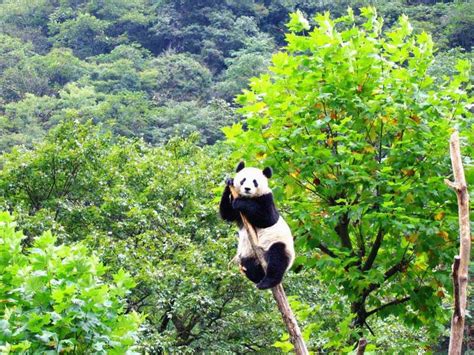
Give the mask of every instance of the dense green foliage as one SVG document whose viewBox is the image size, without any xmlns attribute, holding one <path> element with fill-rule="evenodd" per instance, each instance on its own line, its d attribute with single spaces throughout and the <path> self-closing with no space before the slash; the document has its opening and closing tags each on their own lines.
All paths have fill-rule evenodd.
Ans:
<svg viewBox="0 0 474 355">
<path fill-rule="evenodd" d="M 84 244 L 63 245 L 55 246 L 57 240 L 49 231 L 31 241 L 31 247 L 24 248 L 21 243 L 26 237 L 15 229 L 15 224 L 7 213 L 1 212 L 0 217 L 0 349 L 1 353 L 43 353 L 47 351 L 77 353 L 91 351 L 115 354 L 123 353 L 136 343 L 141 317 L 133 311 L 123 315 L 126 296 L 135 283 L 123 269 L 112 275 L 113 281 L 105 281 L 104 274 L 106 270 L 95 255 L 91 256 L 89 251 Z"/>
<path fill-rule="evenodd" d="M 230 262 L 236 250 L 235 228 L 220 222 L 216 208 L 225 178 L 243 156 L 253 163 L 274 165 L 276 178 L 271 182 L 279 208 L 293 227 L 299 258 L 284 283 L 311 350 L 348 352 L 360 330 L 370 338 L 369 350 L 411 352 L 423 346 L 433 350 L 448 323 L 450 295 L 449 266 L 456 247 L 455 196 L 441 183 L 450 173 L 446 142 L 452 126 L 462 129 L 468 180 L 474 182 L 472 118 L 465 110 L 473 36 L 472 1 L 400 0 L 394 1 L 216 0 L 109 0 L 5 0 L 0 3 L 0 210 L 11 212 L 22 233 L 14 231 L 9 217 L 2 215 L 8 234 L 18 236 L 15 252 L 22 265 L 35 271 L 21 280 L 11 270 L 4 273 L 12 278 L 0 285 L 0 320 L 0 330 L 13 324 L 19 330 L 3 351 L 17 352 L 28 345 L 31 351 L 123 352 L 128 348 L 150 353 L 201 352 L 229 353 L 290 351 L 291 346 L 270 294 L 257 291 Z M 45 280 L 40 304 L 10 281 L 29 286 Z M 82 313 L 97 321 L 88 334 L 78 332 Z M 104 301 L 93 306 L 81 295 L 85 286 Z M 75 262 L 92 266 L 69 275 L 63 273 Z M 263 73 L 243 96 L 234 103 L 234 96 Z M 40 252 L 51 260 L 47 267 L 35 261 Z M 368 4 L 376 6 L 384 21 L 368 9 L 359 9 Z M 221 145 L 224 127 L 232 145 Z M 74 307 L 58 312 L 54 307 L 74 303 Z M 10 307 L 9 301 L 22 302 L 21 307 Z M 333 17 L 313 14 L 330 10 Z M 66 283 L 68 293 L 57 297 Z M 425 30 L 433 33 L 435 48 Z M 354 14 L 347 15 L 347 7 L 354 7 Z M 366 334 L 369 325 L 375 335 Z"/>
<path fill-rule="evenodd" d="M 286 51 L 274 54 L 270 73 L 252 81 L 251 89 L 240 96 L 246 129 L 239 123 L 225 130 L 236 148 L 236 159 L 242 154 L 237 147 L 246 146 L 245 156 L 249 159 L 261 158 L 261 165 L 274 166 L 279 172 L 280 195 L 288 201 L 298 244 L 313 255 L 299 258 L 298 264 L 316 268 L 333 293 L 346 295 L 351 304 L 352 329 L 358 332 L 367 327 L 370 317 L 395 315 L 410 326 L 428 326 L 432 336 L 437 337 L 448 319 L 442 303 L 446 290 L 450 288 L 450 263 L 457 247 L 457 209 L 442 179 L 450 174 L 450 163 L 446 148 L 452 126 L 457 126 L 473 142 L 472 114 L 467 110 L 470 66 L 469 61 L 458 61 L 455 78 L 439 84 L 426 72 L 432 60 L 433 43 L 426 33 L 414 34 L 406 17 L 401 17 L 397 26 L 382 34 L 383 23 L 372 7 L 360 10 L 367 21 L 356 28 L 351 9 L 346 16 L 333 21 L 328 13 L 315 16 L 316 25 L 312 29 L 301 13 L 294 14 L 289 24 Z M 324 347 L 337 351 L 346 342 L 340 333 Z M 314 259 L 321 252 L 326 255 Z"/>
<path fill-rule="evenodd" d="M 274 343 L 283 349 L 289 348 L 285 341 L 277 341 L 285 331 L 269 294 L 257 290 L 229 264 L 235 252 L 236 244 L 235 231 L 218 220 L 216 207 L 225 173 L 232 169 L 230 162 L 218 158 L 229 153 L 219 146 L 199 148 L 194 145 L 198 136 L 185 140 L 174 140 L 164 147 L 152 148 L 141 142 L 118 140 L 91 124 L 63 123 L 51 131 L 43 143 L 30 150 L 16 149 L 3 156 L 0 178 L 1 207 L 13 211 L 27 236 L 23 244 L 31 245 L 35 235 L 51 229 L 61 242 L 82 239 L 95 251 L 111 270 L 125 270 L 131 274 L 136 284 L 129 295 L 127 309 L 147 314 L 140 337 L 141 348 L 150 351 L 220 351 L 240 352 L 270 349 Z M 350 306 L 344 297 L 330 298 L 322 284 L 315 277 L 318 271 L 306 271 L 288 275 L 286 286 L 302 324 L 311 324 L 305 331 L 310 345 L 322 348 Z M 422 332 L 409 334 L 392 319 L 384 323 L 376 321 L 371 324 L 384 333 L 377 342 L 384 347 L 394 346 L 401 348 L 425 338 Z M 403 334 L 403 342 L 395 343 L 389 334 Z M 390 331 L 383 330 L 389 323 Z"/>
<path fill-rule="evenodd" d="M 85 121 L 91 118 L 112 127 L 114 134 L 130 137 L 140 137 L 153 144 L 165 142 L 174 135 L 185 136 L 194 130 L 201 133 L 201 144 L 212 144 L 223 137 L 219 129 L 237 120 L 228 106 L 250 78 L 266 71 L 268 61 L 276 46 L 284 44 L 284 28 L 289 12 L 299 9 L 308 14 L 329 10 L 336 16 L 343 15 L 349 5 L 357 8 L 366 3 L 346 0 L 337 2 L 296 0 L 253 1 L 170 1 L 149 2 L 144 0 L 84 1 L 11 0 L 0 3 L 0 148 L 0 152 L 18 144 L 32 144 L 65 117 Z M 385 18 L 384 27 L 390 28 L 402 13 L 409 15 L 417 31 L 428 30 L 435 34 L 435 39 L 442 50 L 459 47 L 469 51 L 473 43 L 472 2 L 399 1 L 371 1 Z"/>
<path fill-rule="evenodd" d="M 227 153 L 196 147 L 197 136 L 184 140 L 173 140 L 163 147 L 153 149 L 142 142 L 118 140 L 89 123 L 82 125 L 70 122 L 61 124 L 51 131 L 43 143 L 28 151 L 16 148 L 10 153 L 3 156 L 0 183 L 1 207 L 15 212 L 28 237 L 50 229 L 64 242 L 86 238 L 87 244 L 99 253 L 102 260 L 113 270 L 127 269 L 137 284 L 128 297 L 128 308 L 147 314 L 141 345 L 150 351 L 218 350 L 243 351 L 247 343 L 256 349 L 270 347 L 282 330 L 279 322 L 270 328 L 264 326 L 276 318 L 269 299 L 251 288 L 229 263 L 235 253 L 236 241 L 233 230 L 219 221 L 215 200 L 229 162 L 218 159 L 218 155 Z M 273 336 L 253 341 L 254 326 L 265 328 Z M 31 244 L 29 237 L 24 243 Z"/>
</svg>

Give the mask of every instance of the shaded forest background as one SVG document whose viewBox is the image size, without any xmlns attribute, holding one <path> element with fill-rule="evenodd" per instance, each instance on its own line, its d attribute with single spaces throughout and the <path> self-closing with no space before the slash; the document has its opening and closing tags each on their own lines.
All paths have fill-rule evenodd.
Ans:
<svg viewBox="0 0 474 355">
<path fill-rule="evenodd" d="M 93 276 L 118 285 L 93 318 L 87 305 L 75 308 L 65 300 L 76 291 L 64 289 L 50 297 L 73 311 L 60 332 L 53 314 L 28 327 L 32 334 L 46 328 L 40 338 L 45 347 L 79 352 L 73 341 L 57 342 L 53 335 L 72 332 L 70 338 L 84 344 L 90 341 L 95 350 L 135 346 L 139 351 L 162 352 L 207 352 L 289 351 L 291 347 L 269 293 L 258 292 L 229 265 L 235 251 L 235 232 L 219 220 L 216 207 L 224 178 L 234 168 L 236 151 L 223 143 L 223 128 L 243 120 L 234 97 L 248 86 L 249 79 L 267 72 L 273 54 L 285 46 L 289 13 L 299 10 L 313 23 L 313 14 L 329 10 L 334 18 L 346 15 L 348 6 L 354 9 L 357 23 L 362 23 L 359 7 L 372 5 L 384 19 L 383 29 L 393 28 L 402 14 L 407 14 L 416 33 L 430 32 L 436 45 L 435 59 L 428 72 L 437 78 L 454 76 L 456 59 L 471 59 L 474 42 L 474 1 L 405 0 L 401 1 L 214 0 L 112 0 L 2 1 L 0 5 L 0 209 L 11 213 L 24 234 L 21 246 L 28 250 L 46 249 L 52 242 L 64 247 L 78 242 L 92 250 L 109 269 Z M 356 332 L 351 326 L 351 298 L 345 295 L 314 267 L 325 252 L 306 253 L 307 261 L 288 275 L 286 287 L 313 351 L 349 351 Z M 427 291 L 439 298 L 436 304 L 427 304 L 425 311 L 436 310 L 431 321 L 417 312 L 414 304 L 372 317 L 364 327 L 372 350 L 405 351 L 445 349 L 449 312 L 437 312 L 451 307 L 449 270 L 443 269 Z M 455 216 L 434 232 L 451 247 L 442 257 L 451 257 L 455 239 Z M 98 341 L 96 335 L 112 327 L 104 321 L 110 309 L 124 310 L 128 318 L 119 318 L 117 331 Z M 77 260 L 100 270 L 94 261 L 87 261 L 87 251 L 74 248 L 66 253 L 77 253 Z M 69 321 L 80 318 L 90 333 L 71 330 Z M 46 276 L 32 273 L 30 283 L 33 295 Z M 436 228 L 446 220 L 444 211 L 434 214 Z M 37 236 L 50 229 L 55 236 L 35 241 Z M 60 272 L 47 276 L 49 281 L 68 278 Z M 49 307 L 37 304 L 32 312 L 37 315 Z M 282 211 L 289 214 L 290 199 L 281 203 Z M 31 319 L 31 313 L 17 315 L 20 323 Z M 466 348 L 472 349 L 472 334 L 467 332 Z M 407 315 L 403 323 L 396 317 L 405 311 Z M 87 287 L 100 289 L 101 281 Z M 47 266 L 33 263 L 39 269 Z"/>
<path fill-rule="evenodd" d="M 285 28 L 289 13 L 298 9 L 309 15 L 328 10 L 335 18 L 344 14 L 348 6 L 355 8 L 373 4 L 385 20 L 384 27 L 391 28 L 401 14 L 408 15 L 417 32 L 424 30 L 432 33 L 438 48 L 437 61 L 433 69 L 444 75 L 456 57 L 469 57 L 474 38 L 472 28 L 473 20 L 473 2 L 429 1 L 229 1 L 42 1 L 4 1 L 0 8 L 1 47 L 0 52 L 0 115 L 0 150 L 7 150 L 16 143 L 29 146 L 65 117 L 82 121 L 90 119 L 111 128 L 115 134 L 127 137 L 139 137 L 152 144 L 165 143 L 172 135 L 185 136 L 194 131 L 201 132 L 200 144 L 212 144 L 222 137 L 221 128 L 235 121 L 233 98 L 248 84 L 248 80 L 266 70 L 272 53 L 284 44 Z"/>
</svg>

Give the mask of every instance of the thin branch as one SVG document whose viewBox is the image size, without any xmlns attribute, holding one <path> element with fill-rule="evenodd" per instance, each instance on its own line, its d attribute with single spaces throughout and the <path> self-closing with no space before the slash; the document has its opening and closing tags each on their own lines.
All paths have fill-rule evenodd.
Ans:
<svg viewBox="0 0 474 355">
<path fill-rule="evenodd" d="M 380 121 L 381 123 L 379 137 L 380 135 L 380 138 L 378 150 L 378 163 L 381 163 L 382 159 L 382 150 L 383 130 L 384 124 L 382 118 Z"/>
<path fill-rule="evenodd" d="M 129 301 L 127 307 L 127 312 L 129 312 L 133 309 L 134 310 L 138 310 L 146 299 L 147 298 L 152 294 L 150 293 L 144 293 L 143 295 L 138 298 L 138 299 L 133 301 Z"/>
<path fill-rule="evenodd" d="M 410 263 L 411 259 L 407 259 L 404 254 L 401 260 L 401 261 L 394 265 L 384 273 L 384 281 L 380 283 L 373 283 L 368 286 L 365 290 L 363 294 L 366 296 L 383 285 L 383 283 L 389 279 L 392 276 L 401 271 Z"/>
<path fill-rule="evenodd" d="M 445 179 L 444 180 L 445 184 L 449 186 L 449 187 L 455 191 L 458 191 L 459 189 L 459 185 L 454 182 L 449 181 L 451 180 Z"/>
<path fill-rule="evenodd" d="M 52 172 L 53 180 L 51 184 L 50 188 L 45 199 L 46 200 L 48 200 L 50 198 L 53 191 L 56 186 L 56 165 L 55 161 L 56 161 L 55 157 L 53 155 L 52 162 Z"/>
<path fill-rule="evenodd" d="M 375 334 L 371 328 L 368 324 L 366 320 L 364 320 L 364 323 L 367 328 L 373 337 L 374 335 L 375 337 Z"/>
<path fill-rule="evenodd" d="M 337 258 L 337 255 L 333 252 L 326 246 L 321 242 L 320 241 L 316 247 L 320 249 L 323 252 L 329 256 L 335 258 Z"/>
<path fill-rule="evenodd" d="M 401 304 L 406 302 L 410 300 L 411 298 L 411 296 L 407 296 L 405 297 L 400 299 L 396 299 L 372 310 L 368 312 L 367 313 L 367 317 L 368 317 L 388 307 L 395 305 Z"/>
<path fill-rule="evenodd" d="M 65 197 L 69 192 L 68 190 L 74 181 L 74 180 L 76 177 L 81 164 L 79 163 L 75 165 L 74 166 L 71 172 L 66 179 L 66 180 L 63 186 L 62 192 L 60 193 L 60 197 Z"/>
<path fill-rule="evenodd" d="M 229 295 L 227 295 L 218 310 L 217 314 L 213 317 L 210 320 L 207 324 L 207 328 L 209 328 L 216 322 L 223 317 L 222 316 L 222 315 L 226 306 L 234 299 L 235 291 L 234 291 Z"/>
</svg>

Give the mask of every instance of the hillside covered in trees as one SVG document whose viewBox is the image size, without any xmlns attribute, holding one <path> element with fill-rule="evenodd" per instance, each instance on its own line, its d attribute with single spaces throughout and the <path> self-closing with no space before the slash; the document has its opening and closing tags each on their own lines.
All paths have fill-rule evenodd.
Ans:
<svg viewBox="0 0 474 355">
<path fill-rule="evenodd" d="M 450 266 L 458 244 L 455 196 L 442 181 L 451 175 L 447 140 L 453 127 L 461 131 L 468 182 L 474 184 L 474 141 L 471 64 L 474 41 L 474 1 L 399 0 L 395 1 L 214 0 L 76 0 L 8 0 L 0 2 L 0 212 L 0 352 L 123 353 L 128 350 L 153 353 L 200 353 L 289 352 L 292 347 L 270 294 L 256 289 L 231 262 L 236 250 L 235 228 L 220 221 L 217 208 L 225 180 L 240 159 L 261 167 L 271 165 L 276 172 L 271 182 L 277 204 L 293 229 L 298 257 L 284 284 L 311 352 L 350 352 L 361 334 L 369 339 L 368 351 L 445 351 L 452 300 Z M 472 324 L 467 326 L 465 347 L 474 349 Z"/>
<path fill-rule="evenodd" d="M 48 1 L 5 1 L 0 6 L 0 101 L 2 105 L 0 127 L 0 150 L 7 150 L 18 143 L 29 146 L 64 118 L 102 123 L 116 134 L 127 137 L 139 137 L 152 144 L 164 143 L 172 136 L 185 136 L 199 130 L 201 144 L 212 144 L 223 137 L 220 129 L 238 119 L 234 113 L 233 97 L 248 85 L 248 79 L 265 71 L 271 56 L 284 42 L 288 13 L 299 9 L 309 15 L 328 10 L 335 17 L 344 14 L 348 6 L 355 8 L 368 4 L 361 1 L 213 1 Z M 384 18 L 384 27 L 391 28 L 401 14 L 408 15 L 415 31 L 431 31 L 438 48 L 438 62 L 433 69 L 444 75 L 456 57 L 467 57 L 474 42 L 472 30 L 474 8 L 472 2 L 402 1 L 389 2 L 370 2 Z"/>
</svg>

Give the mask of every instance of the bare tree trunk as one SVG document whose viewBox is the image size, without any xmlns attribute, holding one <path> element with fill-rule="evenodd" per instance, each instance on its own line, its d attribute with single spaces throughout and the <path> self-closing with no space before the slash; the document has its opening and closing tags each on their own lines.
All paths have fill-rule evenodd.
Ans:
<svg viewBox="0 0 474 355">
<path fill-rule="evenodd" d="M 460 255 L 456 255 L 453 265 L 453 273 L 454 295 L 455 301 L 454 310 L 451 322 L 451 329 L 449 349 L 449 355 L 456 355 L 461 354 L 467 302 L 468 270 L 470 258 L 470 250 L 471 244 L 470 233 L 469 210 L 469 197 L 461 157 L 458 133 L 456 132 L 452 134 L 450 141 L 450 151 L 454 178 L 454 182 L 445 179 L 446 184 L 456 192 L 458 205 L 460 236 Z"/>
<path fill-rule="evenodd" d="M 288 331 L 291 343 L 294 345 L 295 353 L 298 355 L 305 355 L 309 354 L 304 341 L 295 317 L 290 306 L 284 290 L 282 284 L 279 284 L 272 289 L 273 295 Z M 258 245 L 258 236 L 253 226 L 248 221 L 245 216 L 241 214 L 242 221 L 247 231 L 250 243 L 260 263 L 266 272 L 266 261 L 265 261 L 262 249 Z M 233 198 L 237 198 L 238 194 L 232 186 L 230 187 Z"/>
<path fill-rule="evenodd" d="M 358 346 L 356 351 L 356 355 L 362 355 L 366 352 L 365 351 L 367 344 L 367 340 L 365 338 L 361 338 L 358 343 Z"/>
</svg>

